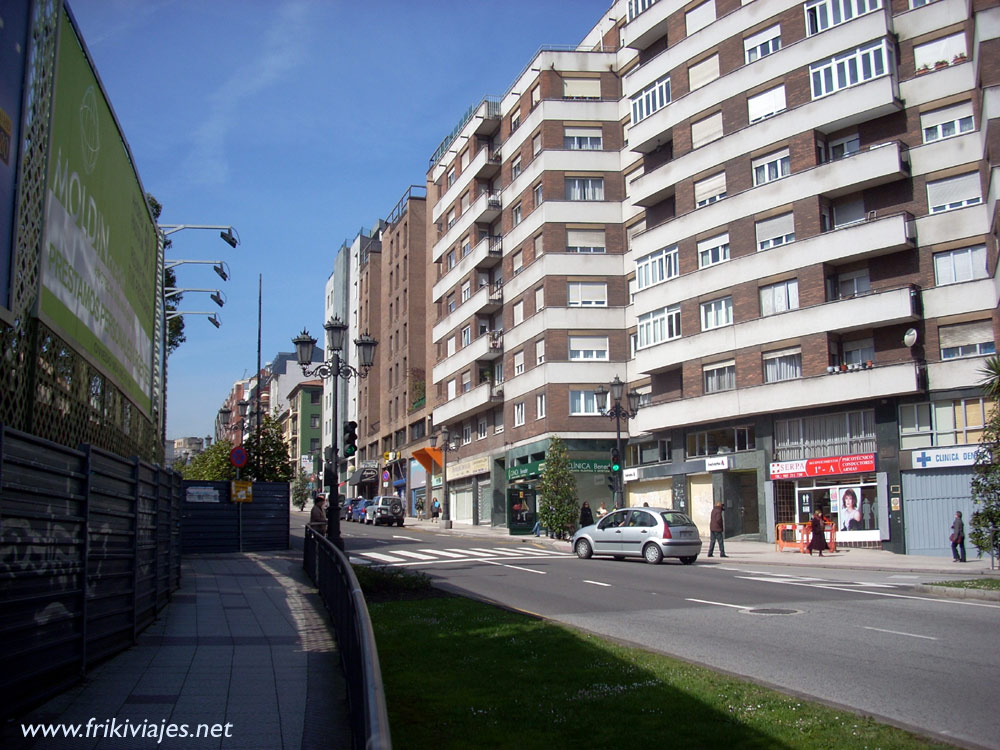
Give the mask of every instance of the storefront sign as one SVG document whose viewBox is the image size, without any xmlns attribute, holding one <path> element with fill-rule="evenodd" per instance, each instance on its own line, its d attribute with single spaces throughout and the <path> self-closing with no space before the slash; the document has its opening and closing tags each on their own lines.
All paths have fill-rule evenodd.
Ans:
<svg viewBox="0 0 1000 750">
<path fill-rule="evenodd" d="M 610 469 L 610 461 L 606 459 L 569 459 L 569 471 L 578 474 L 595 474 L 608 473 Z M 546 461 L 542 460 L 514 466 L 506 470 L 508 481 L 540 475 L 544 470 Z M 449 479 L 452 475 L 450 466 L 449 467 Z"/>
<path fill-rule="evenodd" d="M 929 449 L 915 450 L 910 453 L 913 469 L 925 469 L 974 465 L 979 446 L 959 446 L 942 449 Z"/>
<path fill-rule="evenodd" d="M 724 456 L 720 457 L 713 457 L 705 459 L 705 469 L 708 471 L 712 471 L 725 470 L 729 468 L 729 456 Z"/>
<path fill-rule="evenodd" d="M 506 473 L 508 482 L 539 475 L 544 468 L 545 461 L 535 461 L 524 464 L 516 465 L 507 469 Z"/>
<path fill-rule="evenodd" d="M 358 465 L 358 469 L 378 469 L 379 465 L 378 460 L 362 460 Z"/>
<path fill-rule="evenodd" d="M 774 462 L 770 463 L 770 479 L 785 479 L 871 472 L 875 471 L 875 453 L 821 458 L 814 458 L 796 461 Z"/>
<path fill-rule="evenodd" d="M 452 464 L 449 465 L 447 469 L 448 481 L 486 473 L 490 471 L 490 457 L 481 457 L 478 458 Z"/>
<path fill-rule="evenodd" d="M 622 475 L 623 481 L 628 482 L 637 480 L 639 477 L 639 469 L 635 467 L 632 468 L 624 469 Z"/>
</svg>

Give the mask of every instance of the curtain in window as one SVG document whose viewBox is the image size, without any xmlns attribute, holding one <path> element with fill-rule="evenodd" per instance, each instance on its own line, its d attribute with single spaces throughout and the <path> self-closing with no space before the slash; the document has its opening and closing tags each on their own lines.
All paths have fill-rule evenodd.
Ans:
<svg viewBox="0 0 1000 750">
<path fill-rule="evenodd" d="M 764 359 L 765 382 L 776 382 L 801 377 L 801 352 L 797 348 L 793 350 L 785 350 L 767 354 Z"/>
</svg>

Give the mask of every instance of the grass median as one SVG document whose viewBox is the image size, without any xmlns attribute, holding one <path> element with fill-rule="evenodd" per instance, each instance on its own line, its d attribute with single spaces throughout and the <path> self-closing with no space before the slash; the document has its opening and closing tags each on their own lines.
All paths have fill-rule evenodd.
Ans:
<svg viewBox="0 0 1000 750">
<path fill-rule="evenodd" d="M 956 581 L 943 581 L 931 582 L 929 585 L 939 586 L 953 588 L 960 588 L 999 591 L 1000 591 L 1000 578 L 983 577 L 975 579 Z"/>
<path fill-rule="evenodd" d="M 763 687 L 655 653 L 621 645 L 548 622 L 469 599 L 444 595 L 431 588 L 427 577 L 368 569 L 359 573 L 369 603 L 385 685 L 394 746 L 409 750 L 459 748 L 559 748 L 577 746 L 611 748 L 645 744 L 673 748 L 940 748 L 949 747 L 853 713 L 788 696 Z"/>
</svg>

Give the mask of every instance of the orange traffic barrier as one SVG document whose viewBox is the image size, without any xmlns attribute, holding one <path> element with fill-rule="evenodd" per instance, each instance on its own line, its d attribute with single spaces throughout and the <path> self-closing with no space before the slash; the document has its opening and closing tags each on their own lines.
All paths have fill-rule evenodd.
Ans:
<svg viewBox="0 0 1000 750">
<path fill-rule="evenodd" d="M 783 551 L 787 548 L 792 548 L 802 553 L 807 553 L 812 534 L 810 523 L 782 523 L 776 525 L 775 545 L 778 552 Z M 825 533 L 830 553 L 836 551 L 836 525 L 831 523 L 825 523 Z"/>
</svg>

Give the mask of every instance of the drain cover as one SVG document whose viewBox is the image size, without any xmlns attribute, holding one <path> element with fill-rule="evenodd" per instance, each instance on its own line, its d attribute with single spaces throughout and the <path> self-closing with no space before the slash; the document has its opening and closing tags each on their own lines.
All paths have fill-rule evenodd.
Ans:
<svg viewBox="0 0 1000 750">
<path fill-rule="evenodd" d="M 752 609 L 742 610 L 748 614 L 761 615 L 789 615 L 800 614 L 799 610 L 792 609 L 772 608 L 756 608 Z"/>
</svg>

